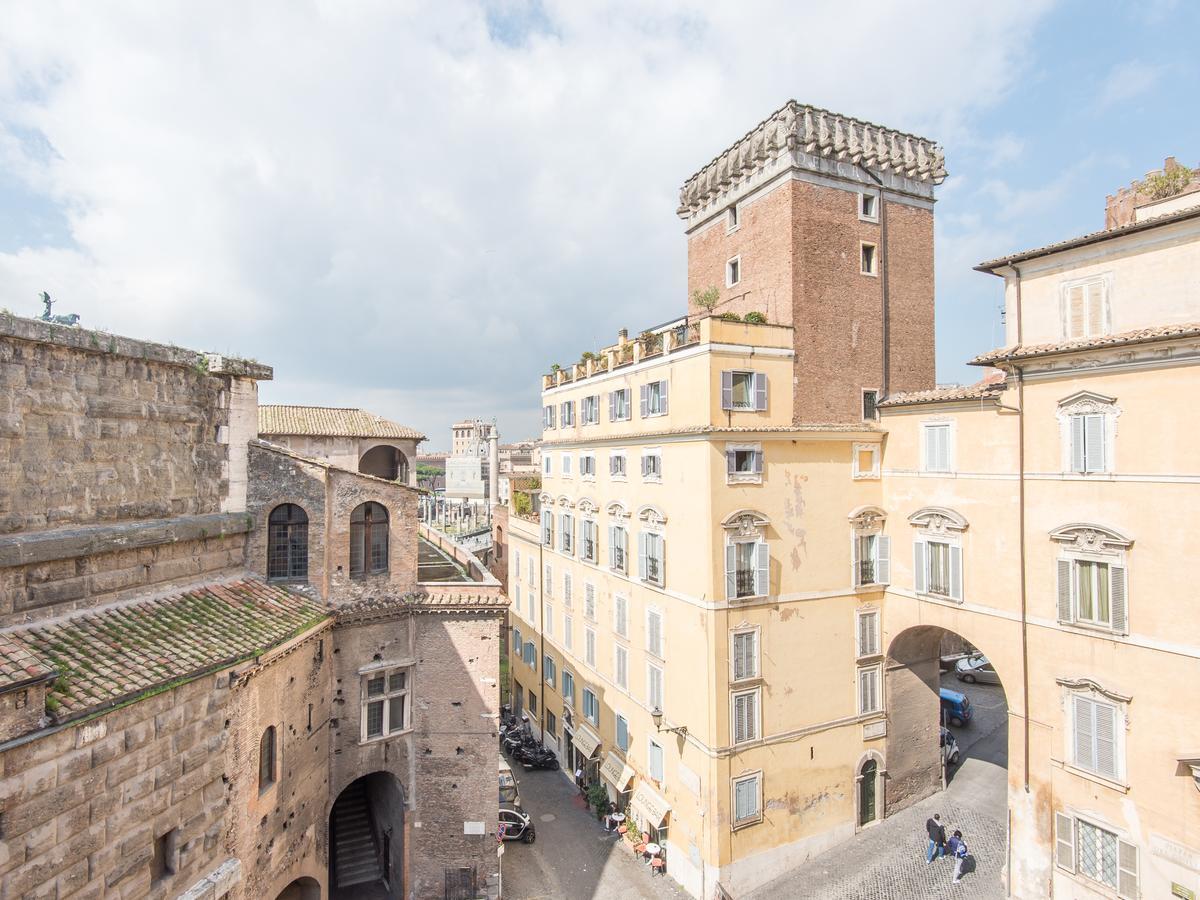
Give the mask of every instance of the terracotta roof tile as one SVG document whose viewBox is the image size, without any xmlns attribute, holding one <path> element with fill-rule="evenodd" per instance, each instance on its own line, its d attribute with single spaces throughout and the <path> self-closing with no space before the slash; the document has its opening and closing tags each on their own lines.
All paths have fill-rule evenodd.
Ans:
<svg viewBox="0 0 1200 900">
<path fill-rule="evenodd" d="M 373 438 L 386 438 L 424 441 L 427 437 L 414 429 L 404 426 L 358 408 L 336 408 L 309 406 L 275 405 L 259 405 L 259 435 L 343 436 Z"/>
<path fill-rule="evenodd" d="M 1032 345 L 1015 346 L 995 349 L 970 360 L 970 365 L 993 365 L 998 362 L 1011 361 L 1055 354 L 1165 340 L 1200 336 L 1200 322 L 1191 322 L 1142 329 L 1078 340 Z"/>
<path fill-rule="evenodd" d="M 886 408 L 929 403 L 987 399 L 997 396 L 1004 391 L 1005 385 L 1001 382 L 981 382 L 967 386 L 957 386 L 921 391 L 896 393 L 889 396 L 877 405 L 881 408 Z"/>
<path fill-rule="evenodd" d="M 54 667 L 50 663 L 34 654 L 28 646 L 11 634 L 0 634 L 0 690 L 8 690 L 28 683 L 46 679 L 54 674 Z"/>
<path fill-rule="evenodd" d="M 10 630 L 0 635 L 0 670 L 21 664 L 24 649 L 60 673 L 48 695 L 47 707 L 59 721 L 73 719 L 163 686 L 253 657 L 331 616 L 327 606 L 277 585 L 249 579 L 197 587 L 171 596 L 138 600 Z"/>
</svg>

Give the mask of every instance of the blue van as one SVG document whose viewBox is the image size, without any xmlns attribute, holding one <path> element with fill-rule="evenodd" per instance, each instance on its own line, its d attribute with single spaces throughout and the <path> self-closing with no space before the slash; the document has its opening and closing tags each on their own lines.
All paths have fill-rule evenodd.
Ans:
<svg viewBox="0 0 1200 900">
<path fill-rule="evenodd" d="M 968 697 L 963 693 L 946 688 L 940 688 L 940 700 L 941 714 L 943 721 L 960 728 L 972 719 L 973 710 Z"/>
</svg>

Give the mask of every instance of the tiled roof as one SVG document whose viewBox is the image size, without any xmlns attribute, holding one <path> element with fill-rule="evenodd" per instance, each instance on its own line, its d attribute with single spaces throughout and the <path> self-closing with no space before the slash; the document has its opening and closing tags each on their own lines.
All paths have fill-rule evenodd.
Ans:
<svg viewBox="0 0 1200 900">
<path fill-rule="evenodd" d="M 887 408 L 930 403 L 987 399 L 997 396 L 1005 390 L 1004 382 L 994 383 L 981 382 L 967 386 L 955 386 L 922 391 L 906 392 L 891 394 L 877 405 L 881 408 Z"/>
<path fill-rule="evenodd" d="M 309 406 L 271 405 L 259 405 L 259 435 L 340 436 L 401 439 L 423 441 L 427 438 L 417 431 L 358 408 L 336 408 Z"/>
<path fill-rule="evenodd" d="M 1200 337 L 1200 322 L 1192 322 L 1141 329 L 1091 338 L 1053 343 L 1017 346 L 995 349 L 970 360 L 970 365 L 993 365 L 999 362 L 1012 361 L 1049 355 L 1108 347 L 1113 347 L 1178 338 Z"/>
<path fill-rule="evenodd" d="M 369 597 L 338 607 L 337 616 L 339 621 L 352 622 L 387 617 L 407 611 L 442 612 L 502 611 L 510 605 L 507 597 L 500 593 L 473 593 L 469 590 L 463 591 L 448 588 L 427 593 L 415 593 Z"/>
<path fill-rule="evenodd" d="M 171 596 L 133 601 L 7 631 L 0 636 L 0 669 L 20 664 L 26 652 L 52 665 L 59 674 L 47 696 L 47 709 L 61 722 L 110 706 L 175 682 L 251 658 L 330 617 L 327 606 L 281 587 L 249 579 L 197 587 Z"/>
<path fill-rule="evenodd" d="M 1037 248 L 1019 252 L 985 262 L 974 267 L 976 271 L 989 272 L 1012 263 L 1036 258 L 1054 253 L 1100 242 L 1195 217 L 1200 216 L 1200 206 L 1194 206 L 1176 212 L 1165 214 L 1111 229 L 1104 229 L 1073 238 L 1053 243 Z"/>
<path fill-rule="evenodd" d="M 18 687 L 22 685 L 46 679 L 55 673 L 52 665 L 32 653 L 28 647 L 6 634 L 0 634 L 0 691 Z"/>
</svg>

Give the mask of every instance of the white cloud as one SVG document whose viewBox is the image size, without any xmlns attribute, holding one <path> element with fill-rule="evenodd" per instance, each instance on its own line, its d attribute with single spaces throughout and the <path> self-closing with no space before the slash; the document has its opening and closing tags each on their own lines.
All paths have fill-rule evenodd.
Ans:
<svg viewBox="0 0 1200 900">
<path fill-rule="evenodd" d="M 0 43 L 0 161 L 34 193 L 50 195 L 66 214 L 72 246 L 24 246 L 0 255 L 0 305 L 33 313 L 43 287 L 90 324 L 186 345 L 243 353 L 276 365 L 277 381 L 262 390 L 267 401 L 362 405 L 420 427 L 440 446 L 449 423 L 465 415 L 499 416 L 506 437 L 524 437 L 536 429 L 540 371 L 611 338 L 619 326 L 637 329 L 683 310 L 685 241 L 674 213 L 678 187 L 689 174 L 790 97 L 922 133 L 948 144 L 970 132 L 973 118 L 1011 89 L 1040 10 L 1025 4 L 949 9 L 914 26 L 911 3 L 871 3 L 853 11 L 880 39 L 858 44 L 843 3 L 798 10 L 794 3 L 729 4 L 605 2 L 536 4 L 219 2 L 171 8 L 116 0 L 106 4 L 7 3 Z"/>
<path fill-rule="evenodd" d="M 1098 88 L 1095 100 L 1095 108 L 1099 111 L 1105 111 L 1143 95 L 1152 89 L 1167 71 L 1167 65 L 1154 65 L 1136 59 L 1122 62 L 1115 65 Z"/>
</svg>

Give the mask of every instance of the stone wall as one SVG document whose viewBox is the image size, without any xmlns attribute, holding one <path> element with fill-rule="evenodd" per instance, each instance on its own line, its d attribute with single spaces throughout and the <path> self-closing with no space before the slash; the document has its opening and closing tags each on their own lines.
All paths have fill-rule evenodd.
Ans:
<svg viewBox="0 0 1200 900">
<path fill-rule="evenodd" d="M 327 468 L 319 465 L 305 462 L 292 455 L 273 451 L 258 443 L 252 443 L 249 449 L 249 488 L 246 511 L 255 524 L 247 544 L 247 568 L 265 577 L 267 570 L 268 520 L 271 511 L 282 503 L 293 503 L 301 507 L 308 516 L 308 581 L 324 598 L 329 595 L 326 527 Z"/>
</svg>

